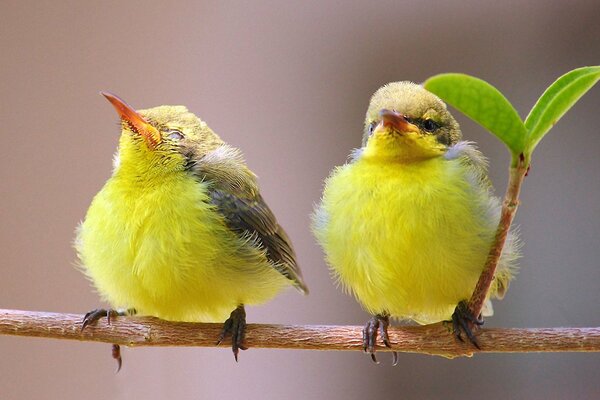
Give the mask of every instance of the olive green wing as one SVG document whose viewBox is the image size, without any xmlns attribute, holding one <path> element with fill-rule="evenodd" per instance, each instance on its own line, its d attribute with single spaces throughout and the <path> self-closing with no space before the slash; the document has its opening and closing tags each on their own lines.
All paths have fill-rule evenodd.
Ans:
<svg viewBox="0 0 600 400">
<path fill-rule="evenodd" d="M 294 286 L 304 293 L 309 293 L 303 280 L 290 239 L 277 221 L 274 215 L 260 194 L 256 182 L 256 177 L 244 164 L 239 151 L 228 146 L 222 146 L 217 150 L 220 154 L 209 154 L 195 162 L 193 171 L 196 175 L 209 184 L 209 193 L 212 203 L 223 217 L 228 228 L 242 238 L 250 238 L 265 252 L 266 256 L 276 270 L 293 282 Z"/>
</svg>

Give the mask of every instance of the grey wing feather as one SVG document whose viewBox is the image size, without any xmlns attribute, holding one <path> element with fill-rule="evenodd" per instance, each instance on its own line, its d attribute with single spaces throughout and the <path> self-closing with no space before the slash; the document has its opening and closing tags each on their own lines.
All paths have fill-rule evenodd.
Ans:
<svg viewBox="0 0 600 400">
<path fill-rule="evenodd" d="M 293 282 L 294 286 L 304 293 L 309 293 L 303 280 L 291 242 L 284 230 L 278 223 L 274 215 L 258 191 L 254 174 L 248 170 L 242 162 L 236 149 L 233 154 L 229 148 L 224 152 L 222 147 L 217 151 L 230 157 L 216 157 L 209 152 L 210 158 L 198 160 L 194 165 L 194 173 L 210 184 L 209 189 L 211 201 L 223 217 L 228 228 L 242 238 L 250 238 L 260 247 L 264 250 L 267 258 L 278 271 Z M 235 159 L 231 158 L 232 154 L 237 155 Z"/>
<path fill-rule="evenodd" d="M 475 143 L 467 141 L 461 141 L 449 148 L 445 155 L 445 159 L 459 159 L 463 165 L 467 166 L 468 174 L 467 179 L 472 180 L 471 184 L 476 184 L 485 190 L 491 192 L 492 186 L 487 173 L 488 161 L 482 153 L 475 147 Z"/>
</svg>

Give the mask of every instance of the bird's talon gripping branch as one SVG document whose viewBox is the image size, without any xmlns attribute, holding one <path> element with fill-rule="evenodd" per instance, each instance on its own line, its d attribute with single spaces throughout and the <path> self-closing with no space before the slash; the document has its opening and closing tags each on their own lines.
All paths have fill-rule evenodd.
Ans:
<svg viewBox="0 0 600 400">
<path fill-rule="evenodd" d="M 383 320 L 382 318 L 381 321 L 379 328 L 379 331 L 381 338 L 383 342 L 386 347 L 391 349 L 392 348 L 391 343 L 389 339 L 388 331 L 389 321 L 389 317 L 386 316 Z M 396 366 L 398 362 L 398 354 L 395 350 L 392 353 L 393 358 L 392 361 L 392 366 Z"/>
<path fill-rule="evenodd" d="M 247 347 L 243 343 L 245 338 L 246 320 L 246 313 L 243 305 L 240 305 L 231 313 L 229 318 L 224 323 L 222 331 L 216 344 L 219 345 L 227 337 L 231 334 L 232 344 L 232 349 L 236 363 L 238 360 L 238 356 L 239 350 L 247 350 Z"/>
<path fill-rule="evenodd" d="M 83 331 L 86 327 L 94 324 L 102 318 L 107 317 L 107 324 L 110 325 L 113 318 L 118 316 L 122 316 L 135 315 L 137 311 L 134 309 L 123 310 L 107 309 L 95 309 L 85 314 L 82 323 L 81 331 Z"/>
<path fill-rule="evenodd" d="M 368 321 L 363 329 L 363 351 L 371 356 L 371 358 L 375 363 L 379 363 L 375 355 L 375 350 L 378 331 L 383 343 L 386 347 L 391 349 L 391 343 L 388 336 L 389 316 L 387 315 L 378 314 L 374 316 Z M 397 352 L 393 352 L 393 366 L 397 365 L 398 359 Z"/>
<path fill-rule="evenodd" d="M 363 329 L 363 352 L 370 354 L 373 358 L 374 361 L 377 361 L 374 357 L 374 346 L 375 348 L 374 339 L 377 334 L 377 330 L 379 325 L 379 321 L 375 316 L 366 323 Z"/>
<path fill-rule="evenodd" d="M 480 318 L 476 318 L 470 311 L 465 301 L 461 301 L 457 306 L 452 316 L 453 335 L 461 342 L 465 342 L 462 336 L 463 332 L 472 344 L 479 350 L 481 350 L 480 346 L 473 332 L 474 328 L 481 326 L 485 322 Z"/>
<path fill-rule="evenodd" d="M 123 310 L 107 309 L 95 309 L 85 314 L 82 323 L 81 332 L 87 327 L 94 324 L 102 318 L 107 317 L 107 324 L 110 325 L 113 318 L 120 316 L 135 315 L 137 311 L 134 309 Z M 117 361 L 117 368 L 115 373 L 119 372 L 122 366 L 122 359 L 120 350 L 120 346 L 117 344 L 113 344 L 111 353 L 113 358 Z"/>
<path fill-rule="evenodd" d="M 112 316 L 116 316 L 117 311 L 112 309 L 95 309 L 85 314 L 82 323 L 81 331 L 83 331 L 87 326 L 92 325 L 102 318 L 107 317 L 107 323 L 110 324 L 111 320 L 111 314 L 115 314 Z"/>
</svg>

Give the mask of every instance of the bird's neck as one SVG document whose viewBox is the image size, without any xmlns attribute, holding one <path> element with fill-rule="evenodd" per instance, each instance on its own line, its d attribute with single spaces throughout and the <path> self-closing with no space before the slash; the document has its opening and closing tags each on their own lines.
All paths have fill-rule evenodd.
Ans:
<svg viewBox="0 0 600 400">
<path fill-rule="evenodd" d="M 403 148 L 387 149 L 379 149 L 374 152 L 373 149 L 365 148 L 360 157 L 364 160 L 372 162 L 409 164 L 416 164 L 440 157 L 439 153 L 428 152 L 421 149 L 402 147 Z"/>
<path fill-rule="evenodd" d="M 121 146 L 118 153 L 115 155 L 113 176 L 120 180 L 124 180 L 134 185 L 148 186 L 159 185 L 166 181 L 179 177 L 185 170 L 185 165 L 182 161 L 182 156 L 178 154 L 166 154 L 155 151 Z"/>
<path fill-rule="evenodd" d="M 393 135 L 383 135 L 372 138 L 362 150 L 362 158 L 374 161 L 408 163 L 415 163 L 438 157 L 443 154 L 441 148 L 432 146 L 425 146 L 422 140 L 409 137 L 401 137 Z"/>
</svg>

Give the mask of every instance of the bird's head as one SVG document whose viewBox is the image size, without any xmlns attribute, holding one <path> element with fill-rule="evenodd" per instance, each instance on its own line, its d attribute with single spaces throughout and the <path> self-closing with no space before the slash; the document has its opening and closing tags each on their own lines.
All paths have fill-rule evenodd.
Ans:
<svg viewBox="0 0 600 400">
<path fill-rule="evenodd" d="M 119 151 L 115 160 L 115 170 L 126 167 L 145 177 L 186 170 L 189 166 L 190 160 L 203 155 L 221 145 L 222 141 L 205 123 L 183 106 L 161 106 L 137 111 L 117 96 L 106 92 L 101 93 L 111 103 L 120 116 L 122 131 L 119 146 Z"/>
<path fill-rule="evenodd" d="M 395 160 L 405 162 L 411 162 L 436 157 L 444 154 L 449 147 L 457 143 L 461 137 L 459 125 L 446 108 L 445 104 L 436 96 L 426 90 L 422 86 L 409 82 L 393 82 L 382 87 L 372 96 L 365 120 L 365 132 L 363 138 L 363 156 L 384 160 Z"/>
</svg>

